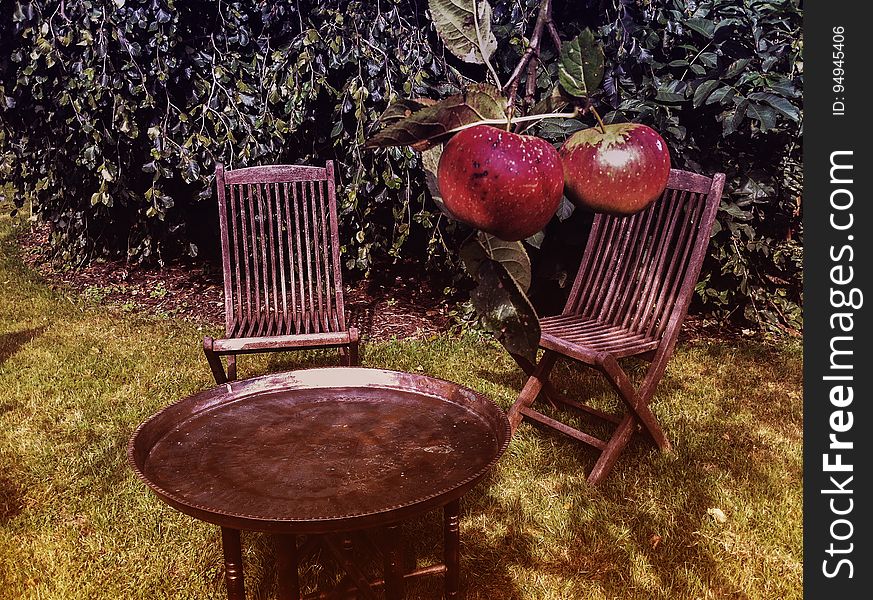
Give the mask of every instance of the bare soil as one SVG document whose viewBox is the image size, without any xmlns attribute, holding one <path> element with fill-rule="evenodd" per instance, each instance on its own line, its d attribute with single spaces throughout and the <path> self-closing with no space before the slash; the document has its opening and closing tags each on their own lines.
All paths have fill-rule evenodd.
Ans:
<svg viewBox="0 0 873 600">
<path fill-rule="evenodd" d="M 46 279 L 52 287 L 72 291 L 87 301 L 116 306 L 131 312 L 143 312 L 157 316 L 181 318 L 209 327 L 220 328 L 224 322 L 223 278 L 219 267 L 202 262 L 178 262 L 159 268 L 134 265 L 119 261 L 96 260 L 84 268 L 74 270 L 57 268 L 47 257 L 48 237 L 46 228 L 36 227 L 21 237 L 22 255 L 27 264 Z M 359 328 L 364 339 L 374 341 L 426 337 L 447 331 L 452 325 L 450 314 L 451 304 L 415 264 L 402 263 L 383 266 L 376 270 L 379 275 L 367 279 L 361 278 L 346 282 L 344 299 L 351 324 Z"/>
<path fill-rule="evenodd" d="M 47 258 L 48 236 L 47 227 L 37 225 L 20 238 L 23 258 L 29 266 L 44 277 L 54 288 L 70 290 L 86 300 L 120 307 L 127 311 L 183 319 L 211 328 L 222 328 L 224 321 L 223 279 L 219 266 L 197 261 L 180 261 L 160 268 L 134 265 L 119 261 L 96 260 L 82 269 L 60 269 Z M 351 325 L 358 327 L 363 339 L 371 341 L 428 337 L 451 330 L 455 322 L 450 314 L 455 302 L 444 296 L 442 289 L 427 277 L 420 265 L 408 262 L 382 265 L 373 269 L 374 276 L 346 281 L 344 298 Z M 689 314 L 683 323 L 680 340 L 745 338 L 749 334 L 732 327 L 719 326 L 694 314 Z"/>
</svg>

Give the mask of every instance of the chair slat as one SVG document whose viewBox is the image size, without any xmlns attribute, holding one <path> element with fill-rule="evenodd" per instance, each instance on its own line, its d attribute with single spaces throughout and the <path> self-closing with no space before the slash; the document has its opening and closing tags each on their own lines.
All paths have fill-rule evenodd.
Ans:
<svg viewBox="0 0 873 600">
<path fill-rule="evenodd" d="M 281 300 L 281 313 L 278 314 L 277 320 L 281 333 L 285 334 L 285 321 L 288 315 L 287 299 L 286 270 L 285 266 L 287 250 L 287 238 L 285 234 L 285 219 L 283 213 L 283 196 L 284 186 L 282 183 L 274 184 L 274 197 L 273 212 L 275 213 L 276 229 L 276 252 L 278 259 L 278 284 L 279 288 L 277 291 Z M 279 308 L 278 302 L 276 306 L 278 312 Z"/>
<path fill-rule="evenodd" d="M 313 274 L 312 259 L 313 247 L 311 233 L 309 208 L 312 186 L 311 185 L 304 185 L 304 192 L 302 195 L 304 230 L 305 264 L 305 268 L 307 284 L 307 309 L 305 313 L 307 315 L 306 324 L 306 332 L 317 332 L 317 320 L 313 318 L 315 309 L 315 297 L 313 291 Z"/>
<path fill-rule="evenodd" d="M 623 271 L 615 280 L 613 300 L 600 317 L 608 322 L 615 322 L 627 309 L 627 305 L 635 290 L 641 285 L 640 274 L 641 265 L 645 260 L 647 253 L 646 239 L 658 210 L 647 210 L 642 213 L 632 216 L 637 219 L 632 233 Z"/>
<path fill-rule="evenodd" d="M 301 333 L 308 332 L 308 327 L 306 323 L 306 307 L 305 284 L 306 278 L 304 272 L 303 258 L 304 254 L 301 231 L 302 230 L 301 205 L 302 184 L 295 182 L 293 188 L 295 228 L 296 246 L 294 260 L 298 278 L 299 292 L 298 305 L 294 307 L 297 314 L 296 327 L 295 333 Z"/>
<path fill-rule="evenodd" d="M 288 272 L 289 290 L 290 298 L 287 298 L 289 304 L 289 308 L 285 316 L 286 329 L 285 334 L 297 333 L 297 288 L 296 283 L 297 279 L 295 267 L 296 262 L 294 258 L 295 257 L 293 212 L 293 184 L 284 181 L 284 195 L 283 202 L 285 218 L 286 236 L 288 263 Z"/>
<path fill-rule="evenodd" d="M 572 311 L 587 314 L 591 307 L 590 296 L 595 293 L 602 286 L 607 270 L 606 263 L 610 254 L 612 236 L 617 225 L 615 221 L 605 221 L 601 219 L 595 219 L 596 223 L 591 232 L 593 239 L 589 240 L 583 262 L 585 266 L 585 275 L 582 279 L 577 304 L 579 308 Z M 584 260 L 595 256 L 604 257 L 604 260 Z"/>
<path fill-rule="evenodd" d="M 245 188 L 242 186 L 233 186 L 240 210 L 241 232 L 242 230 L 241 240 L 237 240 L 237 245 L 242 241 L 243 259 L 243 280 L 241 283 L 246 292 L 246 300 L 245 317 L 247 321 L 253 320 L 253 312 L 254 303 L 253 292 L 255 288 L 251 275 L 251 258 L 249 245 L 250 237 L 249 233 L 250 221 L 250 210 L 246 209 L 248 204 L 245 198 Z"/>
<path fill-rule="evenodd" d="M 231 213 L 231 224 L 228 236 L 222 240 L 222 247 L 233 246 L 232 255 L 233 269 L 231 278 L 225 278 L 226 297 L 231 297 L 231 301 L 228 305 L 233 313 L 237 322 L 241 322 L 243 318 L 243 300 L 241 280 L 242 274 L 241 260 L 240 239 L 244 234 L 241 230 L 241 219 L 238 207 L 237 192 L 236 186 L 230 186 L 229 190 Z M 231 273 L 230 266 L 225 265 L 226 272 Z M 232 292 L 228 293 L 227 289 L 235 289 L 235 298 Z"/>
<path fill-rule="evenodd" d="M 264 191 L 267 227 L 267 246 L 269 258 L 269 266 L 268 273 L 270 277 L 269 282 L 273 309 L 270 312 L 271 330 L 271 334 L 275 334 L 279 314 L 279 289 L 277 269 L 279 260 L 277 255 L 278 251 L 278 241 L 277 237 L 278 233 L 275 228 L 273 193 L 274 184 L 267 184 Z"/>
<path fill-rule="evenodd" d="M 323 245 L 320 238 L 320 225 L 318 221 L 317 206 L 319 201 L 320 191 L 320 186 L 315 182 L 309 182 L 310 192 L 310 201 L 309 206 L 312 217 L 313 262 L 315 276 L 316 302 L 314 307 L 316 328 L 319 331 L 327 331 L 327 326 L 325 319 L 325 304 L 323 292 L 323 285 L 322 262 L 321 256 L 323 249 Z"/>
<path fill-rule="evenodd" d="M 331 200 L 328 207 L 331 254 L 333 265 L 333 278 L 335 283 L 332 292 L 335 298 L 337 329 L 342 330 L 347 329 L 345 317 L 343 284 L 342 284 L 338 226 L 337 206 L 335 201 Z M 334 199 L 336 193 L 334 180 L 335 176 L 333 162 L 328 162 L 326 166 L 327 176 L 326 180 L 329 199 Z"/>
<path fill-rule="evenodd" d="M 662 335 L 670 315 L 679 298 L 680 291 L 684 285 L 689 271 L 690 256 L 694 248 L 695 236 L 705 235 L 709 232 L 698 232 L 701 216 L 705 207 L 705 199 L 698 194 L 692 193 L 685 208 L 686 214 L 682 236 L 677 243 L 682 252 L 674 252 L 674 259 L 656 305 L 656 311 L 648 329 L 650 335 L 658 336 Z"/>
<path fill-rule="evenodd" d="M 667 263 L 670 257 L 670 243 L 676 224 L 676 218 L 680 213 L 683 198 L 686 193 L 682 191 L 679 201 L 676 201 L 675 195 L 671 194 L 671 200 L 665 212 L 665 218 L 659 221 L 654 234 L 649 241 L 652 249 L 651 259 L 646 266 L 645 272 L 640 275 L 644 285 L 639 301 L 632 308 L 632 316 L 629 322 L 629 328 L 633 330 L 643 329 L 647 326 L 653 300 L 658 290 L 663 284 L 663 277 Z"/>
<path fill-rule="evenodd" d="M 338 327 L 334 316 L 333 301 L 331 291 L 335 286 L 335 282 L 331 281 L 330 257 L 329 259 L 331 246 L 328 231 L 328 226 L 325 208 L 325 201 L 327 193 L 326 185 L 319 183 L 319 194 L 318 209 L 320 229 L 320 243 L 322 263 L 324 278 L 325 303 L 324 326 L 326 331 L 334 330 Z"/>
</svg>

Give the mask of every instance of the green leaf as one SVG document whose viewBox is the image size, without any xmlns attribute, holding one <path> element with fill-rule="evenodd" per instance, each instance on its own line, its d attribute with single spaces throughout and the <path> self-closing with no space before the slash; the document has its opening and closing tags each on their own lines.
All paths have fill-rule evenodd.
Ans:
<svg viewBox="0 0 873 600">
<path fill-rule="evenodd" d="M 781 81 L 771 84 L 769 89 L 773 92 L 787 98 L 796 98 L 800 96 L 800 92 L 792 82 L 786 79 Z"/>
<path fill-rule="evenodd" d="M 712 20 L 701 18 L 692 18 L 685 21 L 685 25 L 689 28 L 699 33 L 707 38 L 712 38 L 715 30 L 715 24 Z"/>
<path fill-rule="evenodd" d="M 717 89 L 708 96 L 705 103 L 708 105 L 718 102 L 722 104 L 729 104 L 736 93 L 734 89 L 729 86 L 724 86 Z"/>
<path fill-rule="evenodd" d="M 497 88 L 484 84 L 471 85 L 463 94 L 449 97 L 430 106 L 426 106 L 403 118 L 394 118 L 399 109 L 389 109 L 392 123 L 368 139 L 364 144 L 364 148 L 381 148 L 393 146 L 414 146 L 418 149 L 424 150 L 445 139 L 452 129 L 484 119 L 499 119 L 505 116 L 506 100 Z"/>
<path fill-rule="evenodd" d="M 558 69 L 559 82 L 565 91 L 573 96 L 584 97 L 588 96 L 596 90 L 602 81 L 604 72 L 604 55 L 602 46 L 595 41 L 593 34 L 589 29 L 585 29 L 581 34 L 574 39 L 563 44 L 561 50 Z"/>
<path fill-rule="evenodd" d="M 428 0 L 428 4 L 435 27 L 447 48 L 456 56 L 465 62 L 477 64 L 485 64 L 493 54 L 497 47 L 497 41 L 491 29 L 492 8 L 486 0 Z"/>
<path fill-rule="evenodd" d="M 402 99 L 392 102 L 380 117 L 379 121 L 383 127 L 410 116 L 415 112 L 427 106 L 431 106 L 438 101 L 425 98 L 421 99 Z"/>
<path fill-rule="evenodd" d="M 723 135 L 727 136 L 735 132 L 745 117 L 747 109 L 749 105 L 749 100 L 744 99 L 737 105 L 736 109 L 729 111 L 724 115 L 723 126 Z"/>
<path fill-rule="evenodd" d="M 528 255 L 520 241 L 509 242 L 496 237 L 488 233 L 479 231 L 477 235 L 477 240 L 489 258 L 500 263 L 512 277 L 523 292 L 527 293 L 532 280 L 530 259 Z"/>
<path fill-rule="evenodd" d="M 744 59 L 739 59 L 733 62 L 730 66 L 725 74 L 724 78 L 730 78 L 735 76 L 742 72 L 751 61 L 750 59 Z"/>
<path fill-rule="evenodd" d="M 569 118 L 564 119 L 545 119 L 536 124 L 538 136 L 550 140 L 562 140 L 568 137 L 575 132 L 586 128 L 586 124 L 577 119 Z"/>
<path fill-rule="evenodd" d="M 451 216 L 446 209 L 438 185 L 438 177 L 437 179 L 439 161 L 444 148 L 441 144 L 425 150 L 421 153 L 422 165 L 425 172 L 426 184 L 431 195 L 434 201 L 442 212 L 449 216 Z"/>
<path fill-rule="evenodd" d="M 475 110 L 481 119 L 495 119 L 504 117 L 507 109 L 507 100 L 500 90 L 489 84 L 480 83 L 468 86 L 465 90 L 465 99 L 468 105 Z"/>
<path fill-rule="evenodd" d="M 708 68 L 713 68 L 717 66 L 718 59 L 718 55 L 713 52 L 704 52 L 700 54 L 699 59 L 700 63 L 701 63 Z"/>
<path fill-rule="evenodd" d="M 763 132 L 774 128 L 776 124 L 776 111 L 769 106 L 758 103 L 750 103 L 746 113 L 749 117 L 758 121 L 761 131 Z"/>
<path fill-rule="evenodd" d="M 471 300 L 484 325 L 510 353 L 519 354 L 534 363 L 540 337 L 540 328 L 536 313 L 525 294 L 503 264 L 490 258 L 478 235 L 468 239 L 462 246 L 459 253 L 468 271 L 478 284 L 471 294 Z"/>
<path fill-rule="evenodd" d="M 755 93 L 748 95 L 750 99 L 762 101 L 774 108 L 777 111 L 795 122 L 799 122 L 800 114 L 800 110 L 788 100 L 784 98 L 768 92 Z"/>
<path fill-rule="evenodd" d="M 746 221 L 752 218 L 752 213 L 743 210 L 734 203 L 723 202 L 719 208 L 720 211 L 740 220 Z"/>
<path fill-rule="evenodd" d="M 660 102 L 671 103 L 677 103 L 684 102 L 685 98 L 684 94 L 680 94 L 662 89 L 658 90 L 658 91 L 655 99 Z"/>
<path fill-rule="evenodd" d="M 555 86 L 550 95 L 544 98 L 534 105 L 530 111 L 530 115 L 559 112 L 571 104 L 571 98 L 563 94 L 560 87 Z"/>
<path fill-rule="evenodd" d="M 695 91 L 693 98 L 693 104 L 694 108 L 700 107 L 708 97 L 719 84 L 720 82 L 716 80 L 709 80 L 700 84 Z"/>
</svg>

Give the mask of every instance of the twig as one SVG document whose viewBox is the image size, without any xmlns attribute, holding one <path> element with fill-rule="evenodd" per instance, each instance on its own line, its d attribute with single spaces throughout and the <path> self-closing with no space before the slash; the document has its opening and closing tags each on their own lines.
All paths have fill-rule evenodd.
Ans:
<svg viewBox="0 0 873 600">
<path fill-rule="evenodd" d="M 550 37 L 557 50 L 560 50 L 561 44 L 557 30 L 552 21 L 552 0 L 542 0 L 528 47 L 517 64 L 506 84 L 501 88 L 507 93 L 508 101 L 508 118 L 511 122 L 521 74 L 527 69 L 527 83 L 525 93 L 526 104 L 530 105 L 536 89 L 536 71 L 537 63 L 533 60 L 539 58 L 542 37 L 544 29 L 548 31 Z"/>
<path fill-rule="evenodd" d="M 545 113 L 515 118 L 512 122 L 517 123 L 542 120 L 548 118 L 574 118 L 578 116 L 578 111 L 570 113 Z M 483 119 L 454 128 L 440 135 L 446 135 L 455 133 L 480 125 L 502 125 L 506 123 L 506 119 Z"/>
</svg>

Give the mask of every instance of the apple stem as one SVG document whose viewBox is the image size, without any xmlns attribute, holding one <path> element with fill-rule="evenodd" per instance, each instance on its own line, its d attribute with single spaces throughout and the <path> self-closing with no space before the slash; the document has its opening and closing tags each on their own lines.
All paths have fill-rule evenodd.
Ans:
<svg viewBox="0 0 873 600">
<path fill-rule="evenodd" d="M 595 117 L 597 121 L 601 133 L 606 134 L 605 126 L 598 112 L 593 106 L 589 106 L 588 109 Z"/>
<path fill-rule="evenodd" d="M 509 124 L 542 120 L 548 118 L 574 118 L 578 116 L 578 112 L 575 111 L 571 113 L 545 113 L 520 117 L 511 120 Z M 502 125 L 508 122 L 506 119 L 484 119 L 466 124 L 447 131 L 444 135 L 452 134 L 480 125 Z"/>
</svg>

